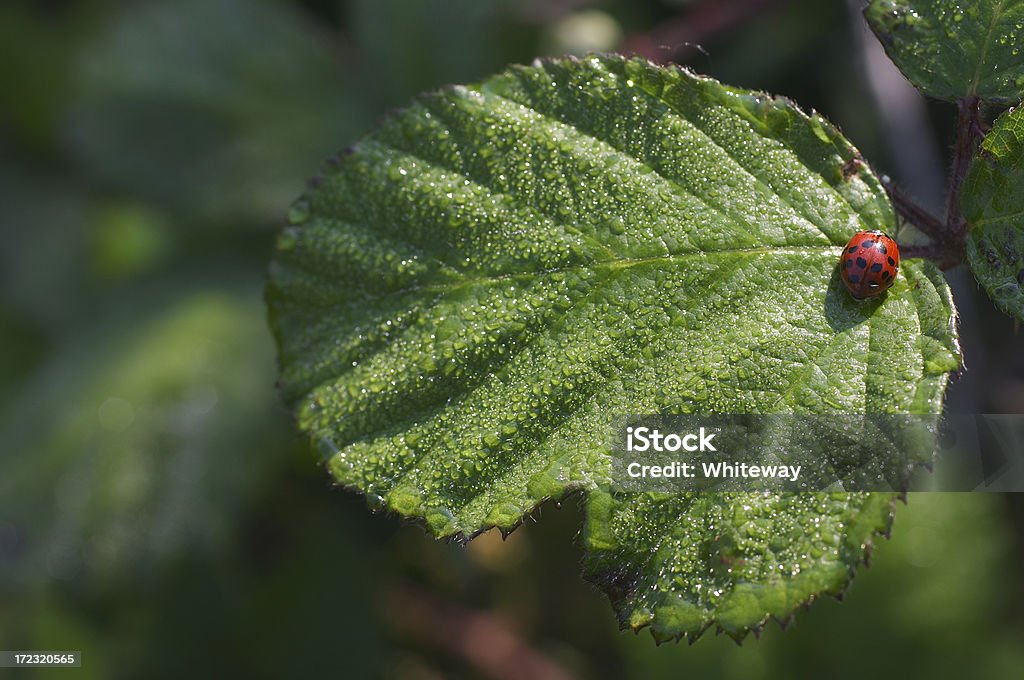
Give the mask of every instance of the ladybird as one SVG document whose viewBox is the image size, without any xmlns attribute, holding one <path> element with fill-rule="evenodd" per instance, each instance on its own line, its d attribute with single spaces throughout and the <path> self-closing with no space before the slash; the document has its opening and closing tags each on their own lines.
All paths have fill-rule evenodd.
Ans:
<svg viewBox="0 0 1024 680">
<path fill-rule="evenodd" d="M 891 287 L 898 273 L 899 259 L 899 251 L 897 243 L 882 231 L 859 231 L 847 243 L 842 253 L 839 265 L 842 280 L 853 297 L 860 300 L 879 296 Z"/>
</svg>

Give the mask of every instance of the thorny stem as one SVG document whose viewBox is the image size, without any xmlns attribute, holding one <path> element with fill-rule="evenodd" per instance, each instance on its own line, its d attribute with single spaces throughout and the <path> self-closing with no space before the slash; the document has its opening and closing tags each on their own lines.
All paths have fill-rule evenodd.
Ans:
<svg viewBox="0 0 1024 680">
<path fill-rule="evenodd" d="M 917 258 L 924 258 L 939 262 L 944 261 L 947 254 L 946 249 L 942 244 L 935 242 L 924 244 L 909 244 L 900 248 L 901 256 L 906 259 Z"/>
<path fill-rule="evenodd" d="M 906 221 L 912 224 L 922 232 L 934 240 L 941 240 L 945 228 L 941 221 L 892 183 L 887 183 L 886 187 L 898 215 Z"/>
<path fill-rule="evenodd" d="M 958 100 L 958 118 L 957 135 L 954 160 L 947 195 L 946 236 L 961 240 L 966 232 L 966 221 L 960 213 L 960 193 L 968 168 L 980 142 L 982 135 L 980 120 L 980 100 L 976 95 Z"/>
<path fill-rule="evenodd" d="M 906 246 L 903 250 L 905 257 L 924 257 L 932 260 L 944 270 L 961 264 L 964 258 L 967 223 L 960 211 L 960 196 L 964 180 L 984 133 L 981 124 L 981 104 L 979 96 L 971 96 L 958 100 L 958 119 L 956 144 L 947 195 L 947 206 L 945 222 L 940 221 L 893 185 L 887 186 L 895 208 L 900 216 L 929 236 L 932 242 L 926 245 Z"/>
</svg>

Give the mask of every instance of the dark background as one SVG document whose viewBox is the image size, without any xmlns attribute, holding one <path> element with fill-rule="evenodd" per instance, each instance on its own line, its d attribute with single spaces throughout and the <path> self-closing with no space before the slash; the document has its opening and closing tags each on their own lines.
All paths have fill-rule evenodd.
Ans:
<svg viewBox="0 0 1024 680">
<path fill-rule="evenodd" d="M 678 62 L 734 85 L 784 94 L 836 122 L 874 165 L 940 212 L 955 110 L 948 104 L 925 102 L 894 73 L 853 7 L 838 0 L 638 0 L 309 0 L 298 2 L 244 0 L 7 2 L 0 10 L 0 649 L 82 650 L 83 668 L 37 674 L 96 678 L 236 674 L 252 677 L 313 674 L 418 679 L 449 677 L 548 678 L 1018 677 L 1024 664 L 1021 503 L 1000 494 L 914 494 L 841 603 L 827 597 L 799 615 L 785 632 L 774 624 L 741 646 L 710 632 L 696 644 L 655 646 L 649 634 L 620 633 L 605 597 L 580 579 L 579 498 L 543 507 L 505 542 L 492 531 L 465 547 L 433 541 L 419 528 L 368 512 L 361 498 L 332 488 L 274 394 L 274 352 L 260 295 L 275 230 L 321 159 L 346 146 L 418 91 L 475 79 L 539 55 L 618 49 Z M 953 271 L 967 368 L 950 386 L 949 408 L 964 412 L 1024 413 L 1024 352 L 1013 322 L 992 308 L 966 271 Z"/>
</svg>

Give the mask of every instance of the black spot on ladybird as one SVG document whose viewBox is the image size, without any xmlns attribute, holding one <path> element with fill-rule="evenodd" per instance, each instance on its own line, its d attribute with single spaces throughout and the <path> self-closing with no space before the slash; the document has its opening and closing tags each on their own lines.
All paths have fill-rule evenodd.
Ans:
<svg viewBox="0 0 1024 680">
<path fill-rule="evenodd" d="M 852 268 L 853 264 L 853 260 L 851 259 L 847 259 L 846 262 L 846 268 Z"/>
<path fill-rule="evenodd" d="M 882 269 L 882 263 L 874 263 L 870 268 L 871 271 L 876 272 L 880 272 Z"/>
<path fill-rule="evenodd" d="M 882 277 L 883 279 L 887 279 L 890 277 L 890 273 L 888 271 L 884 271 L 883 273 L 882 271 Z"/>
<path fill-rule="evenodd" d="M 877 241 L 876 248 L 883 254 L 887 254 L 887 249 L 885 245 L 879 241 L 878 243 Z"/>
<path fill-rule="evenodd" d="M 861 257 L 857 257 L 856 263 L 859 268 L 863 268 L 866 267 L 867 263 L 865 259 Z"/>
<path fill-rule="evenodd" d="M 855 252 L 858 248 L 860 246 L 856 245 L 852 245 L 846 250 L 851 253 Z"/>
<path fill-rule="evenodd" d="M 888 264 L 891 266 L 895 266 L 895 261 L 891 256 L 887 258 Z"/>
<path fill-rule="evenodd" d="M 848 274 L 848 280 L 852 283 L 857 283 L 860 281 L 860 277 L 858 275 L 854 274 L 850 274 L 849 276 Z"/>
</svg>

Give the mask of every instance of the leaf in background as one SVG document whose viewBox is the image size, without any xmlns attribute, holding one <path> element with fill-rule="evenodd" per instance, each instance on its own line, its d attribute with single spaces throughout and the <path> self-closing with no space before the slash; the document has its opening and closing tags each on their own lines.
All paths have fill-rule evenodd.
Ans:
<svg viewBox="0 0 1024 680">
<path fill-rule="evenodd" d="M 67 118 L 72 149 L 85 170 L 116 187 L 208 219 L 231 219 L 266 222 L 276 219 L 282 206 L 303 188 L 297 179 L 323 156 L 324 149 L 340 148 L 363 125 L 366 113 L 352 97 L 346 97 L 341 71 L 328 45 L 289 5 L 261 0 L 179 1 L 118 5 L 120 12 L 83 52 L 75 81 L 77 96 Z"/>
<path fill-rule="evenodd" d="M 967 258 L 974 275 L 1000 309 L 1017 319 L 1024 320 L 1024 110 L 1017 108 L 1001 115 L 983 141 L 981 149 L 970 167 L 961 198 L 961 209 L 968 222 Z"/>
<path fill-rule="evenodd" d="M 943 99 L 977 96 L 987 100 L 1011 103 L 1018 101 L 1024 91 L 1024 59 L 1020 51 L 1024 42 L 1024 3 L 1020 0 L 980 0 L 962 3 L 957 0 L 871 0 L 865 11 L 865 16 L 890 57 L 910 81 L 927 95 Z"/>
<path fill-rule="evenodd" d="M 66 90 L 72 54 L 77 46 L 79 35 L 74 29 L 86 21 L 86 11 L 79 5 L 59 13 L 36 7 L 26 7 L 30 3 L 7 2 L 0 4 L 0 63 L 7 65 L 3 72 L 3 85 L 0 89 L 0 126 L 9 128 L 25 146 L 44 150 L 53 143 L 58 124 L 61 105 Z"/>
<path fill-rule="evenodd" d="M 82 316 L 90 310 L 89 244 L 95 200 L 65 177 L 29 171 L 17 164 L 0 163 L 0 205 L 4 206 L 0 220 L 0 239 L 4 244 L 0 251 L 0 300 L 18 311 L 27 322 L 56 336 L 85 321 Z"/>
<path fill-rule="evenodd" d="M 46 344 L 44 334 L 21 313 L 0 300 L 0 335 L 3 339 L 3 350 L 0 354 L 0 403 L 3 403 L 9 389 L 32 370 L 43 355 Z"/>
<path fill-rule="evenodd" d="M 853 495 L 819 503 L 782 497 L 669 498 L 645 517 L 648 496 L 616 497 L 599 490 L 608 482 L 611 419 L 616 413 L 939 412 L 948 372 L 958 365 L 951 296 L 940 273 L 928 263 L 910 261 L 885 299 L 857 304 L 843 289 L 835 267 L 843 244 L 856 229 L 888 229 L 895 220 L 883 188 L 866 167 L 844 178 L 843 168 L 857 153 L 821 116 L 806 116 L 786 100 L 735 89 L 677 70 L 610 56 L 515 67 L 480 84 L 423 96 L 337 160 L 291 211 L 292 226 L 281 234 L 268 288 L 271 322 L 279 344 L 282 390 L 302 429 L 320 444 L 335 479 L 366 494 L 372 503 L 423 521 L 436 536 L 468 535 L 493 527 L 510 530 L 543 501 L 579 488 L 591 492 L 587 537 L 593 575 L 610 591 L 628 622 L 653 623 L 660 636 L 693 632 L 718 615 L 737 634 L 797 600 L 845 582 L 872 533 L 888 526 L 888 496 Z M 675 606 L 692 595 L 693 577 L 727 553 L 740 560 L 765 546 L 760 538 L 718 551 L 715 537 L 748 530 L 741 513 L 748 514 L 781 556 L 803 555 L 802 548 L 820 543 L 824 552 L 800 557 L 800 582 L 788 597 L 779 594 L 797 579 L 790 571 L 768 571 L 767 555 L 741 574 L 770 595 L 724 612 L 710 594 L 691 603 L 705 618 L 685 618 Z M 710 512 L 713 506 L 727 525 L 708 522 L 693 526 L 690 541 L 717 548 L 691 560 L 674 537 L 684 524 L 665 524 L 673 511 Z M 639 555 L 623 545 L 640 534 L 658 552 Z M 743 584 L 722 573 L 718 584 L 728 592 Z M 642 597 L 632 591 L 640 583 L 660 588 Z"/>
<path fill-rule="evenodd" d="M 39 372 L 0 421 L 5 453 L 0 460 L 0 528 L 7 539 L 0 546 L 0 583 L 6 587 L 82 578 L 88 586 L 123 584 L 129 578 L 145 579 L 187 550 L 211 551 L 231 528 L 236 514 L 287 449 L 286 423 L 275 415 L 271 390 L 272 353 L 257 300 L 223 292 L 194 293 L 148 316 L 117 319 L 96 333 L 80 333 L 51 365 Z"/>
</svg>

